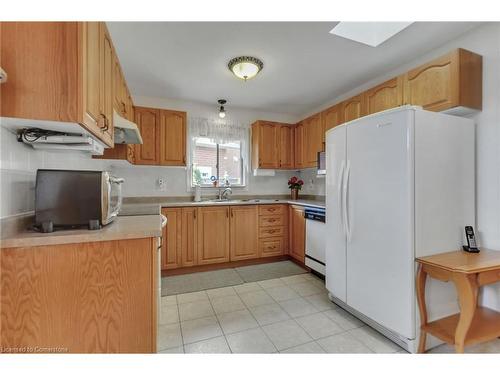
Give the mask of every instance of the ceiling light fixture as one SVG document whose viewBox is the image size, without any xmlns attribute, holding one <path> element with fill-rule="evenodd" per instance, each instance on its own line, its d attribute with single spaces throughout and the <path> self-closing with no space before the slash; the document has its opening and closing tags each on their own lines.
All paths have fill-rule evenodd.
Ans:
<svg viewBox="0 0 500 375">
<path fill-rule="evenodd" d="M 340 22 L 329 32 L 332 34 L 361 43 L 374 47 L 376 47 L 386 41 L 412 24 L 414 22 Z"/>
<path fill-rule="evenodd" d="M 263 68 L 263 62 L 257 58 L 249 56 L 239 56 L 241 57 L 236 57 L 230 60 L 228 64 L 228 67 L 235 76 L 246 81 L 256 76 Z"/>
<path fill-rule="evenodd" d="M 225 118 L 226 114 L 224 106 L 225 105 L 227 101 L 224 99 L 219 99 L 218 102 L 220 104 L 219 115 L 220 118 Z"/>
</svg>

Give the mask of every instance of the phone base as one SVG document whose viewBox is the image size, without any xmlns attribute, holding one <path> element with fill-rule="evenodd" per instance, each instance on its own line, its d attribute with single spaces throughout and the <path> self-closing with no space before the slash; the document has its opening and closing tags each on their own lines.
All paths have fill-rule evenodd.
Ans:
<svg viewBox="0 0 500 375">
<path fill-rule="evenodd" d="M 480 249 L 478 248 L 470 248 L 469 246 L 463 245 L 463 250 L 467 252 L 474 253 L 479 253 L 480 251 Z"/>
</svg>

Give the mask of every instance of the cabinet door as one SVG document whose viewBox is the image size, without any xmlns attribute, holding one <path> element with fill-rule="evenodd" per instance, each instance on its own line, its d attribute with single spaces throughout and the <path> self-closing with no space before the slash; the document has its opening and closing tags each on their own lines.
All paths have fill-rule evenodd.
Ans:
<svg viewBox="0 0 500 375">
<path fill-rule="evenodd" d="M 113 78 L 113 90 L 114 104 L 114 108 L 122 117 L 127 118 L 127 110 L 125 102 L 125 85 L 119 61 L 115 53 L 114 56 L 114 63 L 113 67 L 114 71 Z"/>
<path fill-rule="evenodd" d="M 135 146 L 135 164 L 150 165 L 155 165 L 159 164 L 160 145 L 159 114 L 157 109 L 138 107 L 134 107 L 135 115 L 135 120 L 141 134 L 143 140 L 143 144 L 139 144 Z"/>
<path fill-rule="evenodd" d="M 101 98 L 101 60 L 100 56 L 101 46 L 100 22 L 86 22 L 82 24 L 84 60 L 83 73 L 83 122 L 89 130 L 96 134 L 101 134 L 101 128 L 104 124 L 104 120 L 101 115 L 102 111 Z"/>
<path fill-rule="evenodd" d="M 325 110 L 322 114 L 322 118 L 323 128 L 322 141 L 325 142 L 325 132 L 334 127 L 343 123 L 342 114 L 342 110 L 341 105 L 335 105 Z"/>
<path fill-rule="evenodd" d="M 298 260 L 304 263 L 305 253 L 305 222 L 304 213 L 303 209 L 295 206 L 291 206 L 289 212 L 290 212 L 289 223 L 290 236 L 289 255 Z"/>
<path fill-rule="evenodd" d="M 400 76 L 387 81 L 365 92 L 366 108 L 366 114 L 370 114 L 397 107 L 403 105 L 403 77 Z"/>
<path fill-rule="evenodd" d="M 455 106 L 458 101 L 458 66 L 455 53 L 451 53 L 410 71 L 405 76 L 405 102 L 408 104 L 419 105 L 428 110 L 438 111 Z"/>
<path fill-rule="evenodd" d="M 229 253 L 229 207 L 203 207 L 198 210 L 198 265 L 228 262 L 230 258 Z"/>
<path fill-rule="evenodd" d="M 259 146 L 259 168 L 279 168 L 278 136 L 279 126 L 271 122 L 266 122 L 262 121 L 259 125 L 259 136 L 258 140 Z"/>
<path fill-rule="evenodd" d="M 365 115 L 365 108 L 364 95 L 360 94 L 345 101 L 341 103 L 342 107 L 342 115 L 344 122 L 348 122 L 356 119 L 361 117 Z"/>
<path fill-rule="evenodd" d="M 254 205 L 255 206 L 234 206 L 230 208 L 230 261 L 234 261 L 248 259 L 257 258 L 259 254 L 258 227 L 258 206 Z"/>
<path fill-rule="evenodd" d="M 182 239 L 181 262 L 182 267 L 193 266 L 197 264 L 197 248 L 198 242 L 197 219 L 198 208 L 194 207 L 190 207 L 186 208 L 182 208 Z"/>
<path fill-rule="evenodd" d="M 114 60 L 112 43 L 106 27 L 104 23 L 100 23 L 101 29 L 101 97 L 102 114 L 105 122 L 102 136 L 103 140 L 107 140 L 113 144 L 114 135 L 113 126 L 113 105 L 114 101 L 113 90 L 113 72 Z"/>
<path fill-rule="evenodd" d="M 307 119 L 304 123 L 304 135 L 305 153 L 304 151 L 305 158 L 303 167 L 317 167 L 317 153 L 322 150 L 322 128 L 320 114 L 317 114 Z"/>
<path fill-rule="evenodd" d="M 294 128 L 290 126 L 281 125 L 279 131 L 279 167 L 285 169 L 293 168 L 294 164 Z"/>
<path fill-rule="evenodd" d="M 160 122 L 160 154 L 159 165 L 186 166 L 186 112 L 159 110 Z"/>
<path fill-rule="evenodd" d="M 182 227 L 181 208 L 164 208 L 161 213 L 167 217 L 167 225 L 163 228 L 162 241 L 161 266 L 162 269 L 174 269 L 181 266 L 181 253 Z"/>
<path fill-rule="evenodd" d="M 296 125 L 294 130 L 295 148 L 295 152 L 294 157 L 295 161 L 294 163 L 294 167 L 299 169 L 304 167 L 304 124 L 301 122 Z"/>
</svg>

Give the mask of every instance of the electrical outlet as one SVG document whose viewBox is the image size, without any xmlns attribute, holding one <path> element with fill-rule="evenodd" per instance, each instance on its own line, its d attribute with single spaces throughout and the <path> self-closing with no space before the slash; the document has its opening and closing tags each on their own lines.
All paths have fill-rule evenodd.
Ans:
<svg viewBox="0 0 500 375">
<path fill-rule="evenodd" d="M 157 181 L 156 182 L 156 190 L 159 191 L 166 191 L 166 179 L 162 177 L 158 177 Z"/>
<path fill-rule="evenodd" d="M 313 189 L 314 187 L 314 179 L 309 179 L 309 183 L 308 185 L 309 189 Z"/>
</svg>

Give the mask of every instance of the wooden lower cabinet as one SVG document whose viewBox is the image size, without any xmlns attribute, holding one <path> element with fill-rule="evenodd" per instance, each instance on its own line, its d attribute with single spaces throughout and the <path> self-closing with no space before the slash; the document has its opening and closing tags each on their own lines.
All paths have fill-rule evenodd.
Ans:
<svg viewBox="0 0 500 375">
<path fill-rule="evenodd" d="M 230 206 L 230 261 L 234 261 L 257 258 L 259 255 L 258 226 L 259 224 L 258 207 L 249 205 L 250 206 Z"/>
<path fill-rule="evenodd" d="M 161 266 L 162 270 L 167 269 L 174 269 L 180 267 L 182 263 L 181 245 L 182 243 L 182 208 L 163 208 L 161 213 L 167 217 L 167 225 L 163 228 L 161 262 Z"/>
<path fill-rule="evenodd" d="M 291 251 L 291 239 L 300 238 L 304 241 L 304 230 L 303 209 L 299 207 L 296 211 L 298 216 L 289 215 L 289 208 L 287 204 L 273 204 L 271 205 L 243 205 L 200 207 L 162 208 L 162 214 L 167 217 L 167 224 L 163 231 L 163 235 L 161 260 L 162 270 L 168 271 L 178 268 L 206 265 L 285 255 L 289 253 L 298 260 L 304 262 L 304 245 L 297 247 L 301 240 L 295 240 L 295 251 Z M 297 229 L 291 227 L 292 222 L 299 229 L 299 234 L 290 234 Z"/>
<path fill-rule="evenodd" d="M 305 256 L 305 227 L 304 208 L 299 206 L 294 206 L 292 205 L 289 209 L 289 222 L 290 234 L 289 255 L 301 262 L 304 262 Z"/>
<path fill-rule="evenodd" d="M 229 215 L 230 209 L 228 205 L 223 207 L 203 207 L 198 210 L 198 221 L 197 225 L 198 233 L 198 244 L 197 248 L 198 260 L 198 265 L 212 264 L 226 262 L 230 261 L 230 246 Z"/>
<path fill-rule="evenodd" d="M 152 238 L 79 243 L 1 249 L 0 264 L 1 313 L 0 318 L 0 348 L 30 348 L 40 350 L 34 353 L 47 353 L 60 347 L 61 353 L 156 353 L 158 280 L 157 275 L 157 238 Z"/>
</svg>

